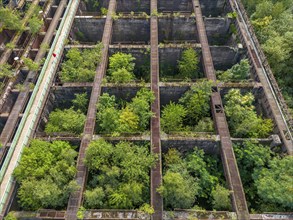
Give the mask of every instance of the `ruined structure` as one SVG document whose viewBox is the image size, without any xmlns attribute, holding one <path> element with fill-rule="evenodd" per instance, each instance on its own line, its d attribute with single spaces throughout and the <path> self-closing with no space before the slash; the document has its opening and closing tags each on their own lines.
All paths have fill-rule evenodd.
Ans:
<svg viewBox="0 0 293 220">
<path fill-rule="evenodd" d="M 97 105 L 100 95 L 106 92 L 117 97 L 131 99 L 143 85 L 154 91 L 155 100 L 151 108 L 154 115 L 150 121 L 150 133 L 124 137 L 104 137 L 111 141 L 123 140 L 151 142 L 151 151 L 160 155 L 172 146 L 186 152 L 196 146 L 211 154 L 220 155 L 227 183 L 231 192 L 231 201 L 233 212 L 209 212 L 205 213 L 186 211 L 174 211 L 175 218 L 163 210 L 163 198 L 156 190 L 162 182 L 162 162 L 160 157 L 150 174 L 151 182 L 151 191 L 150 200 L 155 212 L 151 217 L 136 211 L 90 210 L 84 213 L 84 219 L 186 219 L 190 217 L 205 219 L 209 217 L 231 219 L 262 219 L 267 216 L 249 214 L 248 208 L 232 145 L 243 140 L 231 137 L 226 119 L 222 98 L 231 88 L 239 88 L 243 91 L 252 91 L 256 99 L 256 110 L 274 122 L 274 133 L 280 139 L 271 136 L 258 141 L 280 148 L 285 154 L 293 154 L 292 122 L 278 88 L 252 30 L 244 10 L 239 0 L 99 0 L 99 6 L 107 9 L 106 15 L 92 9 L 90 5 L 78 0 L 59 0 L 43 3 L 45 24 L 38 36 L 31 36 L 24 32 L 16 42 L 16 47 L 8 52 L 2 49 L 1 61 L 13 63 L 13 57 L 26 55 L 39 62 L 43 57 L 47 57 L 40 73 L 29 71 L 14 63 L 20 73 L 14 82 L 7 82 L 5 93 L 1 93 L 0 110 L 0 140 L 3 146 L 0 153 L 1 165 L 0 179 L 1 183 L 0 202 L 1 218 L 13 208 L 16 200 L 15 195 L 17 187 L 11 175 L 20 158 L 23 148 L 31 138 L 37 137 L 46 140 L 67 140 L 79 146 L 76 181 L 81 187 L 70 196 L 66 210 L 41 210 L 35 213 L 17 213 L 23 217 L 29 219 L 77 219 L 77 213 L 83 202 L 83 195 L 87 182 L 87 170 L 83 162 L 86 149 L 91 140 L 97 139 L 104 135 L 95 133 Z M 206 78 L 215 82 L 211 97 L 211 109 L 216 132 L 212 134 L 206 134 L 191 136 L 164 134 L 160 128 L 160 115 L 162 107 L 172 101 L 176 102 L 195 82 L 165 79 L 160 73 L 169 69 L 173 72 L 183 51 L 191 46 L 200 54 L 200 68 Z M 65 54 L 71 48 L 92 48 L 96 42 L 103 42 L 102 59 L 96 70 L 96 74 L 93 82 L 67 83 L 60 81 L 58 73 Z M 52 110 L 62 106 L 70 106 L 75 93 L 87 93 L 90 100 L 83 132 L 81 137 L 67 134 L 45 135 L 44 128 Z M 136 58 L 136 66 L 149 65 L 149 76 L 145 83 L 137 82 L 118 85 L 104 82 L 107 69 L 109 56 L 119 51 L 130 53 Z M 251 78 L 246 82 L 225 83 L 217 81 L 216 70 L 225 70 L 247 57 L 251 65 Z M 16 34 L 11 31 L 5 31 L 0 34 L 0 43 L 6 43 Z M 20 81 L 26 86 L 24 90 L 11 89 Z M 41 44 L 50 44 L 48 51 L 41 50 Z M 237 16 L 233 18 L 226 17 L 229 12 L 236 12 Z M 33 89 L 29 87 L 30 83 L 36 83 Z M 279 219 L 278 215 L 270 219 Z M 290 215 L 284 214 L 285 219 Z"/>
</svg>

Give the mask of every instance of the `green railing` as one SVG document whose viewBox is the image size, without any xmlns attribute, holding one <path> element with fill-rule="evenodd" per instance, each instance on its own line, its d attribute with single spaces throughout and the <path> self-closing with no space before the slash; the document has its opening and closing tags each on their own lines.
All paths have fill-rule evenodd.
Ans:
<svg viewBox="0 0 293 220">
<path fill-rule="evenodd" d="M 32 133 L 32 129 L 37 119 L 37 116 L 41 110 L 41 106 L 45 100 L 46 94 L 50 88 L 51 81 L 52 77 L 54 77 L 56 65 L 58 64 L 57 60 L 61 57 L 61 53 L 64 47 L 65 41 L 68 36 L 79 2 L 79 0 L 70 0 L 62 19 L 54 40 L 45 62 L 37 82 L 30 99 L 23 116 L 19 126 L 13 140 L 10 148 L 3 164 L 0 171 L 0 179 L 1 185 L 8 167 L 11 162 L 15 162 L 13 169 L 16 167 L 21 157 L 24 147 L 27 145 Z M 4 212 L 2 211 L 5 204 L 12 186 L 13 180 L 13 176 L 9 175 L 9 180 L 6 186 L 5 185 L 4 193 L 1 192 L 2 197 L 0 199 L 0 213 Z M 19 144 L 21 145 L 21 149 L 16 161 L 11 161 L 11 159 L 16 147 Z M 33 118 L 31 121 L 27 121 L 28 116 L 32 109 L 32 107 L 35 102 L 38 102 L 37 108 L 33 111 Z M 36 100 L 36 95 L 40 92 L 41 84 L 43 89 L 41 92 L 41 98 L 38 100 Z M 22 143 L 19 142 L 20 135 L 26 132 L 25 137 Z M 52 57 L 53 53 L 57 54 L 57 56 L 50 65 L 49 63 Z M 45 72 L 49 70 L 50 71 L 47 78 L 44 80 Z M 26 124 L 29 123 L 28 130 L 23 130 Z M 61 41 L 61 43 L 57 45 L 57 41 Z"/>
</svg>

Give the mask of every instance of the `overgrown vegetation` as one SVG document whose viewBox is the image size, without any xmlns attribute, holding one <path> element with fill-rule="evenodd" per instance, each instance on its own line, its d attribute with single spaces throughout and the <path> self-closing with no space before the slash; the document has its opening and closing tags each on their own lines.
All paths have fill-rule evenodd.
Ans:
<svg viewBox="0 0 293 220">
<path fill-rule="evenodd" d="M 25 67 L 26 65 L 28 69 L 32 71 L 37 71 L 39 68 L 39 64 L 35 62 L 31 59 L 30 58 L 22 57 L 21 59 L 23 60 Z"/>
<path fill-rule="evenodd" d="M 182 52 L 180 60 L 177 61 L 177 65 L 171 64 L 173 63 L 167 63 L 167 62 L 160 64 L 160 76 L 162 81 L 171 79 L 172 77 L 172 80 L 177 79 L 182 79 L 187 80 L 196 79 L 202 77 L 202 73 L 199 70 L 199 56 L 197 52 L 192 48 L 188 48 Z"/>
<path fill-rule="evenodd" d="M 9 78 L 13 77 L 13 75 L 12 66 L 7 63 L 3 64 L 1 64 L 0 67 L 0 79 L 3 78 L 7 77 Z"/>
<path fill-rule="evenodd" d="M 248 93 L 244 95 L 242 95 L 239 89 L 231 89 L 225 96 L 225 112 L 227 117 L 230 130 L 233 136 L 237 137 L 248 138 L 265 138 L 269 136 L 273 129 L 273 123 L 271 119 L 264 119 L 260 116 L 257 115 L 254 105 L 253 106 L 254 101 L 254 97 L 252 93 Z"/>
<path fill-rule="evenodd" d="M 97 120 L 98 132 L 102 133 L 106 133 L 115 135 L 119 135 L 121 133 L 132 133 L 141 132 L 145 131 L 148 127 L 150 119 L 152 113 L 150 107 L 151 104 L 154 100 L 154 96 L 152 92 L 145 88 L 140 89 L 135 96 L 130 102 L 124 102 L 122 101 L 120 105 L 117 104 L 115 96 L 111 96 L 107 93 L 105 93 L 99 98 L 99 102 L 97 106 L 98 111 L 97 114 Z"/>
<path fill-rule="evenodd" d="M 293 5 L 293 0 L 258 0 L 254 1 L 250 0 L 242 0 L 249 14 L 257 36 L 268 59 L 268 60 L 280 87 L 281 87 L 283 94 L 287 100 L 290 107 L 293 108 L 293 89 L 292 85 L 293 81 L 293 77 L 291 73 L 293 72 L 293 15 L 292 11 Z"/>
<path fill-rule="evenodd" d="M 198 78 L 201 76 L 198 68 L 199 60 L 198 55 L 194 49 L 190 48 L 183 51 L 181 59 L 178 62 L 179 75 L 184 78 Z"/>
<path fill-rule="evenodd" d="M 264 146 L 260 144 L 248 141 L 241 144 L 234 145 L 234 149 L 242 181 L 248 202 L 248 205 L 251 211 L 260 213 L 267 212 L 274 212 L 291 211 L 293 207 L 293 194 L 292 190 L 293 180 L 292 178 L 293 174 L 293 157 L 289 156 L 281 157 L 274 153 L 268 146 Z"/>
<path fill-rule="evenodd" d="M 71 108 L 62 110 L 61 109 L 57 109 L 50 113 L 48 123 L 47 123 L 45 128 L 45 132 L 49 134 L 59 132 L 67 132 L 75 134 L 81 134 L 83 131 L 84 124 L 86 119 L 86 115 L 88 101 L 86 93 L 82 94 L 75 94 L 75 98 L 72 102 L 73 106 Z"/>
<path fill-rule="evenodd" d="M 225 188 L 225 181 L 223 175 L 222 167 L 218 158 L 214 156 L 205 155 L 203 151 L 196 148 L 194 150 L 183 157 L 183 155 L 175 149 L 170 149 L 164 156 L 163 165 L 164 163 L 163 178 L 163 184 L 158 188 L 158 192 L 163 195 L 165 209 L 172 210 L 176 208 L 187 209 L 194 207 L 196 209 L 205 209 L 230 210 L 231 206 L 229 196 L 230 195 L 229 190 Z"/>
<path fill-rule="evenodd" d="M 109 75 L 109 81 L 115 83 L 127 83 L 133 81 L 135 78 L 134 73 L 133 73 L 135 65 L 134 61 L 135 59 L 131 54 L 127 54 L 120 52 L 113 54 L 109 59 L 109 67 L 108 71 Z"/>
<path fill-rule="evenodd" d="M 147 206 L 143 203 L 149 203 L 150 187 L 150 179 L 149 175 L 151 167 L 154 166 L 156 158 L 153 154 L 149 153 L 150 146 L 148 144 L 141 146 L 136 145 L 129 142 L 120 142 L 115 145 L 107 142 L 100 138 L 99 140 L 91 142 L 86 151 L 85 163 L 89 170 L 90 179 L 87 190 L 85 192 L 85 207 L 95 209 L 104 208 L 127 209 L 133 209 Z"/>
<path fill-rule="evenodd" d="M 75 158 L 77 157 L 77 153 L 69 143 L 62 141 L 54 141 L 52 143 L 35 139 L 30 143 L 30 147 L 25 148 L 19 164 L 13 174 L 16 180 L 20 184 L 17 196 L 19 200 L 19 203 L 24 210 L 37 210 L 41 208 L 47 208 L 58 209 L 66 207 L 70 193 L 77 189 L 77 184 L 73 179 L 76 173 L 76 169 Z"/>
<path fill-rule="evenodd" d="M 0 23 L 2 23 L 2 25 L 0 31 L 1 32 L 4 30 L 2 29 L 14 30 L 19 31 L 23 29 L 21 22 L 20 15 L 18 11 L 8 8 L 0 6 Z"/>
<path fill-rule="evenodd" d="M 162 129 L 167 133 L 184 131 L 207 132 L 213 132 L 214 130 L 213 122 L 210 117 L 211 116 L 210 109 L 210 98 L 211 92 L 212 82 L 206 80 L 199 81 L 179 99 L 179 103 L 176 104 L 172 102 L 164 107 L 162 111 L 161 122 Z"/>
<path fill-rule="evenodd" d="M 29 19 L 31 20 L 29 20 L 28 25 L 30 29 L 30 31 L 33 35 L 38 33 L 41 28 L 42 27 L 44 23 L 42 19 L 39 19 L 37 15 L 33 15 L 35 16 L 31 16 L 33 17 Z"/>
<path fill-rule="evenodd" d="M 97 44 L 94 48 L 90 49 L 86 49 L 80 50 L 82 49 L 73 48 L 68 51 L 66 55 L 66 60 L 61 66 L 61 70 L 59 74 L 62 82 L 90 82 L 94 80 L 94 78 L 96 71 L 97 66 L 101 59 L 101 54 L 102 44 Z"/>
<path fill-rule="evenodd" d="M 248 60 L 246 59 L 242 59 L 239 64 L 236 64 L 231 68 L 225 71 L 217 71 L 217 78 L 222 81 L 226 82 L 231 81 L 237 81 L 244 80 L 248 79 L 248 78 L 250 74 L 250 65 Z"/>
</svg>

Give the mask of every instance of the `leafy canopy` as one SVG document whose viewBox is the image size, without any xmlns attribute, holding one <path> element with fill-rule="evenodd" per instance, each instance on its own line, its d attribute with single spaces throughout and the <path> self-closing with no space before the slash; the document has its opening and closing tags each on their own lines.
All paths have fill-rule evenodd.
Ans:
<svg viewBox="0 0 293 220">
<path fill-rule="evenodd" d="M 234 151 L 236 156 L 241 178 L 244 185 L 244 189 L 248 200 L 248 206 L 258 212 L 270 211 L 271 212 L 279 212 L 290 211 L 292 208 L 292 175 L 293 177 L 292 168 L 292 156 L 286 156 L 283 158 L 278 157 L 275 153 L 271 151 L 269 147 L 251 141 L 247 141 L 241 144 L 234 145 Z"/>
<path fill-rule="evenodd" d="M 271 119 L 262 119 L 261 116 L 258 116 L 253 105 L 254 97 L 252 93 L 248 93 L 244 95 L 241 94 L 239 89 L 231 89 L 225 96 L 225 111 L 232 134 L 237 137 L 245 137 L 258 138 L 256 137 L 262 138 L 266 137 L 272 132 L 273 128 L 273 123 Z"/>
<path fill-rule="evenodd" d="M 248 60 L 246 59 L 242 59 L 239 64 L 235 64 L 232 68 L 225 71 L 217 71 L 217 78 L 220 80 L 225 82 L 230 81 L 240 80 L 244 80 L 248 78 L 250 74 L 250 65 Z"/>
<path fill-rule="evenodd" d="M 60 77 L 63 82 L 88 82 L 93 81 L 96 72 L 95 70 L 101 59 L 101 54 L 102 44 L 97 44 L 94 48 L 81 50 L 76 48 L 73 48 L 68 51 L 66 55 L 66 60 L 61 66 Z"/>
<path fill-rule="evenodd" d="M 180 104 L 176 104 L 172 102 L 169 105 L 165 106 L 162 112 L 161 125 L 163 130 L 168 133 L 174 131 L 182 131 L 183 129 L 183 121 L 187 113 L 187 111 L 184 107 L 184 106 Z"/>
<path fill-rule="evenodd" d="M 211 92 L 212 82 L 206 80 L 202 80 L 196 82 L 180 99 L 178 104 L 172 103 L 172 102 L 164 107 L 162 113 L 161 122 L 163 130 L 168 133 L 173 132 L 187 131 L 206 132 L 214 132 L 213 121 L 209 118 L 210 114 L 210 98 Z"/>
<path fill-rule="evenodd" d="M 110 82 L 119 83 L 126 83 L 131 81 L 135 78 L 133 73 L 135 65 L 134 61 L 135 59 L 131 54 L 121 53 L 123 52 L 119 52 L 114 54 L 109 58 L 109 68 L 108 70 Z"/>
<path fill-rule="evenodd" d="M 130 133 L 141 132 L 146 130 L 150 120 L 151 116 L 153 115 L 150 108 L 151 104 L 154 100 L 153 92 L 145 88 L 140 89 L 136 95 L 131 102 L 125 104 L 125 106 L 120 109 L 116 102 L 115 96 L 111 96 L 105 92 L 101 97 L 97 106 L 98 111 L 97 114 L 97 119 L 100 132 L 109 133 L 116 133 L 114 132 L 123 133 Z"/>
<path fill-rule="evenodd" d="M 16 180 L 20 185 L 18 192 L 18 196 L 20 204 L 25 210 L 36 210 L 42 208 L 61 208 L 66 206 L 68 198 L 71 192 L 76 189 L 77 186 L 73 179 L 76 173 L 76 169 L 75 160 L 77 153 L 72 146 L 70 146 L 68 142 L 60 141 L 48 142 L 35 139 L 30 143 L 30 147 L 25 148 L 20 162 L 14 171 L 14 176 Z"/>
<path fill-rule="evenodd" d="M 248 11 L 258 39 L 259 40 L 275 76 L 284 96 L 288 103 L 289 107 L 293 108 L 293 90 L 292 85 L 293 77 L 292 79 L 293 63 L 293 15 L 292 10 L 293 0 L 256 0 L 258 1 L 250 0 L 243 0 L 243 2 Z"/>
<path fill-rule="evenodd" d="M 293 205 L 293 193 L 292 189 L 293 183 L 293 156 L 287 156 L 281 159 L 275 158 L 269 162 L 269 167 L 261 170 L 255 181 L 255 184 L 257 188 L 258 195 L 262 198 L 264 202 L 272 203 L 276 203 L 277 205 L 292 211 Z"/>
<path fill-rule="evenodd" d="M 188 153 L 183 159 L 181 154 L 175 149 L 170 148 L 164 156 L 163 164 L 164 166 L 163 184 L 156 190 L 163 196 L 165 208 L 169 209 L 182 208 L 187 209 L 192 207 L 195 205 L 201 205 L 201 201 L 205 200 L 208 208 L 217 208 L 219 197 L 211 196 L 212 192 L 218 189 L 218 185 L 224 182 L 223 177 L 219 174 L 223 172 L 218 167 L 218 162 L 216 158 L 210 156 L 204 155 L 204 152 L 195 148 L 192 152 Z M 221 189 L 223 192 L 220 197 L 225 201 L 229 201 L 229 193 L 224 193 L 226 192 L 223 187 Z M 220 207 L 224 209 L 230 209 L 229 203 L 225 203 L 225 207 Z"/>
<path fill-rule="evenodd" d="M 57 109 L 50 113 L 48 123 L 46 124 L 45 131 L 47 134 L 58 132 L 66 132 L 76 134 L 82 134 L 84 125 L 86 118 L 85 112 L 86 114 L 88 101 L 86 92 L 81 94 L 75 94 L 75 99 L 71 101 L 73 105 L 71 108 L 62 110 L 61 109 Z"/>
<path fill-rule="evenodd" d="M 90 180 L 89 187 L 85 193 L 85 206 L 88 208 L 108 208 L 129 209 L 138 208 L 145 202 L 149 201 L 149 188 L 150 180 L 149 175 L 150 169 L 155 163 L 156 158 L 153 154 L 149 153 L 149 145 L 140 146 L 127 142 L 120 142 L 114 146 L 102 139 L 99 140 L 91 142 L 86 151 L 85 161 L 84 161 L 90 172 Z"/>
<path fill-rule="evenodd" d="M 2 26 L 0 32 L 4 29 L 14 30 L 19 31 L 23 29 L 21 22 L 20 16 L 18 12 L 11 9 L 7 7 L 2 7 L 1 5 L 0 10 L 0 23 L 2 23 Z"/>
<path fill-rule="evenodd" d="M 82 133 L 86 117 L 80 110 L 76 111 L 72 108 L 68 109 L 62 110 L 61 109 L 57 109 L 50 113 L 49 117 L 49 121 L 46 126 L 45 128 L 45 132 L 48 133 L 63 132 L 67 132 L 75 134 L 80 134 Z"/>
<path fill-rule="evenodd" d="M 190 48 L 183 51 L 181 59 L 178 62 L 179 75 L 185 78 L 199 78 L 200 76 L 199 67 L 198 69 L 199 60 L 197 52 L 194 49 Z"/>
</svg>

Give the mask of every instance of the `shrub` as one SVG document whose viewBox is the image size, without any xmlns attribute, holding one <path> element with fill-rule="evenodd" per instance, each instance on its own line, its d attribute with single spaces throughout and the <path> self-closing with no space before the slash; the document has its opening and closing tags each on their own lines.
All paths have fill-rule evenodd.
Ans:
<svg viewBox="0 0 293 220">
<path fill-rule="evenodd" d="M 181 60 L 178 61 L 178 63 L 179 75 L 185 78 L 199 78 L 200 76 L 198 65 L 199 63 L 199 59 L 197 54 L 195 50 L 191 48 L 184 50 L 182 55 Z"/>
<path fill-rule="evenodd" d="M 89 187 L 85 193 L 85 204 L 87 208 L 105 208 L 128 209 L 138 208 L 145 203 L 149 201 L 149 188 L 150 182 L 149 173 L 152 166 L 154 166 L 156 158 L 153 154 L 149 153 L 149 145 L 139 146 L 129 142 L 120 142 L 114 146 L 102 139 L 96 141 L 92 141 L 86 150 L 85 163 L 89 170 L 91 179 L 89 183 Z"/>
<path fill-rule="evenodd" d="M 135 78 L 133 73 L 135 65 L 134 61 L 135 59 L 131 54 L 127 54 L 120 52 L 117 53 L 113 54 L 109 59 L 109 67 L 108 72 L 110 75 L 110 81 L 116 83 L 126 83 L 131 81 Z"/>
</svg>

